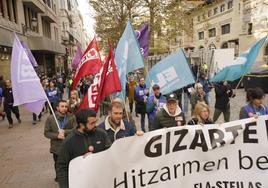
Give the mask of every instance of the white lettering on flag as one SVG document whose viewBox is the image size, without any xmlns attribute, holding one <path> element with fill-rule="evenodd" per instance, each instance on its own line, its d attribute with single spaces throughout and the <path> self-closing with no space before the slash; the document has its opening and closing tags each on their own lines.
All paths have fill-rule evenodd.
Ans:
<svg viewBox="0 0 268 188">
<path fill-rule="evenodd" d="M 157 84 L 161 87 L 160 88 L 164 86 L 168 83 L 176 79 L 178 76 L 174 67 L 172 66 L 168 68 L 157 74 L 157 77 L 159 81 Z"/>
<path fill-rule="evenodd" d="M 30 82 L 34 81 L 39 80 L 32 65 L 30 64 L 25 63 L 28 59 L 26 52 L 21 50 L 22 51 L 19 51 L 18 59 L 16 60 L 20 61 L 18 63 L 18 78 L 17 82 L 19 83 L 26 82 Z"/>
</svg>

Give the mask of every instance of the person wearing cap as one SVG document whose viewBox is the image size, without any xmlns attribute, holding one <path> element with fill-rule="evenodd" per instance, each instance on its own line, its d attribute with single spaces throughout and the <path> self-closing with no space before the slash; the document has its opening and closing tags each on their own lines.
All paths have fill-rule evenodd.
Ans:
<svg viewBox="0 0 268 188">
<path fill-rule="evenodd" d="M 118 139 L 135 135 L 136 131 L 133 125 L 131 124 L 127 121 L 123 120 L 123 106 L 121 102 L 117 100 L 113 100 L 115 101 L 112 101 L 109 107 L 109 110 L 108 115 L 105 119 L 98 127 L 104 130 L 108 135 L 111 141 L 112 142 L 113 142 Z"/>
<path fill-rule="evenodd" d="M 163 107 L 156 115 L 154 121 L 152 125 L 152 130 L 157 130 L 157 129 L 173 127 L 185 125 L 185 123 L 186 123 L 184 114 L 181 109 L 178 105 L 177 98 L 176 94 L 172 93 L 167 96 L 167 103 L 163 105 Z"/>
<path fill-rule="evenodd" d="M 100 152 L 105 150 L 111 146 L 111 142 L 106 132 L 102 129 L 96 127 L 97 117 L 97 113 L 90 109 L 81 109 L 76 115 L 77 127 L 73 131 L 66 139 L 63 144 L 60 150 L 57 163 L 57 175 L 58 181 L 60 188 L 69 188 L 68 181 L 68 170 L 70 161 L 75 158 L 79 156 L 87 157 L 90 154 Z"/>
<path fill-rule="evenodd" d="M 145 81 L 143 77 L 142 76 L 139 80 L 139 86 L 138 84 L 135 88 L 134 94 L 134 98 L 136 102 L 136 113 L 141 115 L 141 128 L 144 133 L 145 131 L 145 120 L 146 108 L 147 98 L 149 94 L 149 90 L 146 87 Z"/>
<path fill-rule="evenodd" d="M 148 100 L 147 101 L 146 110 L 148 115 L 149 123 L 149 131 L 152 130 L 152 125 L 157 112 L 159 112 L 163 106 L 165 103 L 166 105 L 166 97 L 161 94 L 159 85 L 156 84 L 152 86 L 153 91 L 153 95 L 149 96 Z"/>
</svg>

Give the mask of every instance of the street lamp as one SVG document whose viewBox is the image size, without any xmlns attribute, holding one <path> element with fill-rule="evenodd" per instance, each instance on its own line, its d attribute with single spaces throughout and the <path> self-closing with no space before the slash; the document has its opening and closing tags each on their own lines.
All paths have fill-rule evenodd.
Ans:
<svg viewBox="0 0 268 188">
<path fill-rule="evenodd" d="M 31 24 L 34 28 L 37 27 L 38 23 L 37 18 L 33 17 L 31 20 Z"/>
</svg>

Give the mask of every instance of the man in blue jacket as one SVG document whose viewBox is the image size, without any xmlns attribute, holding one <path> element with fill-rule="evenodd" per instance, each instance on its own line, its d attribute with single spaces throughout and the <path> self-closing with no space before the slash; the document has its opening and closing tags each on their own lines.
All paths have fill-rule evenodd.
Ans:
<svg viewBox="0 0 268 188">
<path fill-rule="evenodd" d="M 113 101 L 110 103 L 109 110 L 109 114 L 106 118 L 98 127 L 106 131 L 107 134 L 111 141 L 112 142 L 120 138 L 131 136 L 135 135 L 136 130 L 135 130 L 134 126 L 127 122 L 128 121 L 123 121 L 123 104 L 118 101 Z"/>
<path fill-rule="evenodd" d="M 141 128 L 144 133 L 145 131 L 145 120 L 146 108 L 147 98 L 149 94 L 149 89 L 147 88 L 146 87 L 145 81 L 143 77 L 142 76 L 139 80 L 139 85 L 136 86 L 134 90 L 134 99 L 136 103 L 136 113 L 141 115 Z"/>
<path fill-rule="evenodd" d="M 149 96 L 148 100 L 147 101 L 146 110 L 148 115 L 149 121 L 149 131 L 153 130 L 152 129 L 152 125 L 157 112 L 159 112 L 163 106 L 166 102 L 166 97 L 164 96 L 160 93 L 160 89 L 159 85 L 156 84 L 152 86 L 153 91 L 153 95 Z"/>
</svg>

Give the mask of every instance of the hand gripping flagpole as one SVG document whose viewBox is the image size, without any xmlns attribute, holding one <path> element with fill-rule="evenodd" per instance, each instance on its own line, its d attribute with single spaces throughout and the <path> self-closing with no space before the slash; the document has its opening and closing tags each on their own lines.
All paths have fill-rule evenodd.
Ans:
<svg viewBox="0 0 268 188">
<path fill-rule="evenodd" d="M 54 111 L 49 100 L 48 99 L 46 95 L 46 99 L 48 103 L 50 109 L 52 113 L 55 120 L 57 126 L 60 131 L 60 127 L 57 119 Z"/>
</svg>

